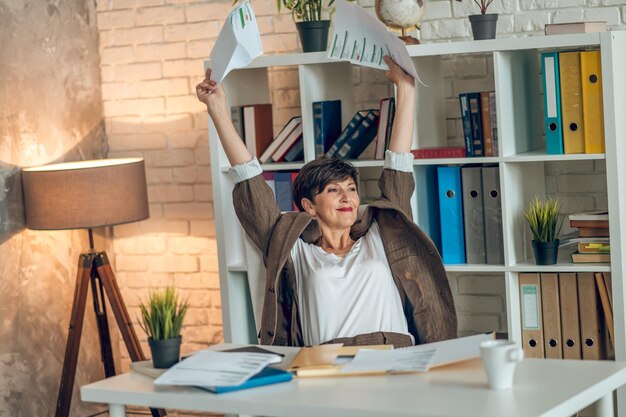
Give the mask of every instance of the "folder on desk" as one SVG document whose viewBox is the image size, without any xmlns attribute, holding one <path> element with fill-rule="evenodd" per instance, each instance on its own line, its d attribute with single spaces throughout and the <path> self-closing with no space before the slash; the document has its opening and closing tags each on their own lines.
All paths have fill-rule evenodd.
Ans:
<svg viewBox="0 0 626 417">
<path fill-rule="evenodd" d="M 563 359 L 581 359 L 580 334 L 578 302 L 578 294 L 576 273 L 559 273 L 559 291 L 561 311 L 561 317 L 563 349 Z"/>
<path fill-rule="evenodd" d="M 485 227 L 485 237 L 486 259 L 487 264 L 504 264 L 503 236 L 501 206 L 501 199 L 499 175 L 499 170 L 498 166 L 482 167 L 482 181 Z"/>
<path fill-rule="evenodd" d="M 578 297 L 580 325 L 580 334 L 582 355 L 582 359 L 600 360 L 605 349 L 602 347 L 603 339 L 601 332 L 598 297 L 597 298 L 596 284 L 594 274 L 590 272 L 577 273 L 578 287 Z"/>
<path fill-rule="evenodd" d="M 521 273 L 519 276 L 520 300 L 522 324 L 522 339 L 524 354 L 526 358 L 544 358 L 544 346 L 542 322 L 541 287 L 539 273 Z"/>
<path fill-rule="evenodd" d="M 483 197 L 481 167 L 462 167 L 461 171 L 463 196 L 463 217 L 465 241 L 466 253 L 466 260 L 468 264 L 486 264 L 485 245 L 485 235 L 483 207 Z"/>
<path fill-rule="evenodd" d="M 562 359 L 563 355 L 562 351 L 560 305 L 558 281 L 558 275 L 555 273 L 540 273 L 542 309 L 545 358 L 554 359 Z"/>
<path fill-rule="evenodd" d="M 466 262 L 465 251 L 462 198 L 461 175 L 460 167 L 448 166 L 441 166 L 437 168 L 438 184 L 438 192 L 440 215 L 441 235 L 442 257 L 444 264 L 460 264 Z"/>
<path fill-rule="evenodd" d="M 558 52 L 545 52 L 541 54 L 544 96 L 544 123 L 546 138 L 546 148 L 548 154 L 564 154 L 563 143 L 563 136 L 561 114 L 561 99 L 559 73 L 559 67 Z"/>
<path fill-rule="evenodd" d="M 603 106 L 602 83 L 601 58 L 600 51 L 580 51 L 581 82 L 583 110 L 583 127 L 584 133 L 585 153 L 605 153 L 604 132 L 604 119 Z"/>
<path fill-rule="evenodd" d="M 580 52 L 561 52 L 559 55 L 559 71 L 561 86 L 561 109 L 563 129 L 563 137 L 564 151 L 566 154 L 577 153 L 585 153 L 585 148 L 584 143 L 583 108 L 581 82 Z"/>
</svg>

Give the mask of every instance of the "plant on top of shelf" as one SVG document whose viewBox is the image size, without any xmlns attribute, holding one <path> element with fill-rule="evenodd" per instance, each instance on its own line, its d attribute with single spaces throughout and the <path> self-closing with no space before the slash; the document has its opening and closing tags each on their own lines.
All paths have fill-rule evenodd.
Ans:
<svg viewBox="0 0 626 417">
<path fill-rule="evenodd" d="M 496 30 L 498 15 L 497 13 L 487 13 L 488 7 L 492 4 L 493 0 L 472 0 L 480 9 L 480 14 L 469 15 L 474 40 L 494 39 L 496 35 Z M 461 1 L 463 0 L 456 0 Z"/>
<path fill-rule="evenodd" d="M 148 336 L 149 343 L 155 368 L 165 368 L 169 367 L 178 361 L 180 357 L 181 331 L 184 318 L 188 309 L 188 305 L 187 301 L 181 301 L 173 287 L 169 287 L 164 290 L 160 291 L 151 292 L 146 303 L 140 302 L 141 317 L 140 326 Z"/>
<path fill-rule="evenodd" d="M 536 197 L 524 211 L 524 215 L 530 227 L 533 237 L 532 243 L 536 261 L 540 265 L 556 264 L 559 242 L 559 235 L 563 222 L 563 216 L 559 214 L 560 206 L 558 198 L 549 197 L 543 201 Z"/>
</svg>

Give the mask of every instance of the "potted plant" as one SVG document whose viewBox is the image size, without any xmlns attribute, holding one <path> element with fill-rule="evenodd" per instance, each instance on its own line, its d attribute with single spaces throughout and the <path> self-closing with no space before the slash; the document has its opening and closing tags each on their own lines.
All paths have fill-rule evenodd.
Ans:
<svg viewBox="0 0 626 417">
<path fill-rule="evenodd" d="M 498 15 L 497 13 L 487 13 L 487 9 L 493 0 L 473 0 L 480 8 L 480 14 L 470 15 L 469 19 L 471 26 L 474 40 L 490 39 L 494 39 L 496 35 L 496 30 Z"/>
<path fill-rule="evenodd" d="M 541 201 L 536 197 L 523 212 L 533 235 L 532 245 L 537 265 L 547 265 L 556 264 L 557 260 L 559 242 L 558 238 L 563 221 L 563 217 L 559 213 L 559 205 L 558 198 L 553 199 L 550 196 L 547 200 Z"/>
<path fill-rule="evenodd" d="M 173 287 L 169 287 L 164 290 L 150 293 L 146 303 L 140 303 L 141 318 L 140 325 L 148 336 L 148 340 L 152 356 L 153 364 L 155 368 L 167 368 L 178 362 L 180 358 L 181 330 L 184 318 L 188 308 L 188 302 L 180 300 Z"/>
<path fill-rule="evenodd" d="M 308 52 L 325 51 L 327 48 L 328 35 L 330 24 L 329 16 L 332 12 L 331 7 L 335 0 L 327 0 L 326 6 L 324 6 L 324 0 L 276 0 L 279 14 L 283 5 L 292 12 L 292 16 L 296 24 L 303 51 Z M 326 7 L 327 11 L 323 11 Z"/>
</svg>

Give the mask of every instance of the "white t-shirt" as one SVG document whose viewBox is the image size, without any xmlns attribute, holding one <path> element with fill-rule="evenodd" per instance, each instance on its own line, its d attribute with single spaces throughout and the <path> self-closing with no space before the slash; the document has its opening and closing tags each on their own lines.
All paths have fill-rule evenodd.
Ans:
<svg viewBox="0 0 626 417">
<path fill-rule="evenodd" d="M 355 336 L 361 334 L 382 331 L 406 334 L 410 336 L 399 293 L 394 281 L 385 253 L 378 226 L 374 222 L 365 236 L 361 237 L 343 258 L 336 255 L 327 253 L 319 246 L 307 243 L 299 239 L 291 251 L 291 256 L 295 266 L 298 289 L 298 301 L 304 341 L 305 345 L 316 345 L 335 338 Z"/>
</svg>

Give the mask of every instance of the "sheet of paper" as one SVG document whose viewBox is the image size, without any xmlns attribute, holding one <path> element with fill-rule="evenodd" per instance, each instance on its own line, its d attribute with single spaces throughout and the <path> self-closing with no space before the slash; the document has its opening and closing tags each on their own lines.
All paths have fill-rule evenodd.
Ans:
<svg viewBox="0 0 626 417">
<path fill-rule="evenodd" d="M 385 371 L 426 371 L 436 352 L 436 349 L 422 349 L 418 350 L 404 349 L 387 350 L 383 351 L 379 350 L 368 350 L 364 349 L 360 350 L 351 362 L 343 366 L 341 372 L 362 372 Z"/>
<path fill-rule="evenodd" d="M 405 348 L 408 350 L 414 350 L 435 348 L 437 351 L 435 356 L 430 364 L 430 368 L 475 358 L 480 356 L 480 343 L 487 340 L 491 340 L 495 339 L 495 333 L 485 333 L 437 342 Z"/>
<path fill-rule="evenodd" d="M 253 10 L 249 3 L 249 0 L 245 0 L 230 12 L 219 34 L 210 56 L 210 64 L 212 71 L 211 80 L 221 83 L 228 73 L 233 69 L 245 67 L 255 58 L 259 56 L 263 53 L 259 30 Z"/>
<path fill-rule="evenodd" d="M 328 57 L 334 59 L 348 60 L 354 64 L 381 69 L 388 70 L 388 66 L 383 59 L 383 55 L 388 55 L 410 75 L 419 80 L 415 68 L 404 43 L 396 36 L 388 31 L 385 25 L 356 4 L 343 0 L 336 0 L 336 14 L 333 20 L 335 25 L 330 47 L 328 49 Z"/>
<path fill-rule="evenodd" d="M 218 386 L 235 386 L 241 384 L 270 364 L 282 361 L 281 356 L 270 354 L 222 352 L 203 350 L 174 365 L 153 382 L 158 385 Z"/>
</svg>

